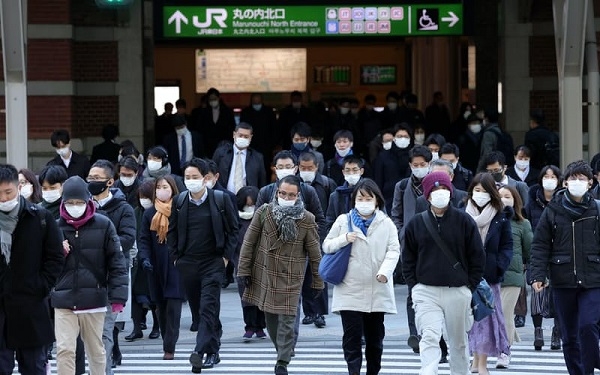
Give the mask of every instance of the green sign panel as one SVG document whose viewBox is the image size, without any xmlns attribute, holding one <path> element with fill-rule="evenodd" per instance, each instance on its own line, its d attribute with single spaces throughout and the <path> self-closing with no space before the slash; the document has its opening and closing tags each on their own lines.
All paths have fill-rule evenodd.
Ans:
<svg viewBox="0 0 600 375">
<path fill-rule="evenodd" d="M 463 4 L 426 4 L 428 5 L 340 6 L 214 6 L 207 7 L 195 6 L 163 6 L 163 37 L 170 38 L 241 38 L 340 37 L 363 37 L 461 35 L 463 31 Z"/>
</svg>

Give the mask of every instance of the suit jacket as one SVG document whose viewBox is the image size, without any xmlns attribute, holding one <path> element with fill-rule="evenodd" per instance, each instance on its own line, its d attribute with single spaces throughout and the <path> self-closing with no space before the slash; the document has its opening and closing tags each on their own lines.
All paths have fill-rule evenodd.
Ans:
<svg viewBox="0 0 600 375">
<path fill-rule="evenodd" d="M 517 181 L 521 181 L 527 184 L 528 187 L 530 187 L 537 184 L 540 171 L 539 169 L 531 168 L 530 169 L 528 174 L 525 179 L 526 180 L 521 180 L 517 174 L 515 168 L 517 167 L 513 166 L 507 169 L 506 174 L 508 176 L 513 179 Z"/>
<path fill-rule="evenodd" d="M 178 142 L 178 138 L 175 133 L 171 133 L 165 138 L 164 142 L 164 146 L 168 153 L 169 164 L 170 164 L 172 173 L 178 175 L 183 175 L 180 163 L 180 152 Z M 190 131 L 192 139 L 192 147 L 193 155 L 197 157 L 204 157 L 202 137 L 199 133 L 194 131 Z"/>
<path fill-rule="evenodd" d="M 515 180 L 509 176 L 506 177 L 508 177 L 508 181 L 507 185 L 513 187 L 518 191 L 521 198 L 523 202 L 524 207 L 528 205 L 527 204 L 529 200 L 529 196 L 528 192 L 529 188 L 525 182 Z"/>
<path fill-rule="evenodd" d="M 69 167 L 66 167 L 61 157 L 57 155 L 46 164 L 49 165 L 56 165 L 61 166 L 66 169 L 68 177 L 76 176 L 80 176 L 82 179 L 86 179 L 90 169 L 90 163 L 87 157 L 72 151 L 71 161 L 70 162 Z"/>
<path fill-rule="evenodd" d="M 96 161 L 102 159 L 107 160 L 113 163 L 113 164 L 117 162 L 119 153 L 121 146 L 113 141 L 105 141 L 105 142 L 98 144 L 93 147 L 92 153 L 90 159 L 90 163 L 92 164 Z"/>
<path fill-rule="evenodd" d="M 230 140 L 234 131 L 236 124 L 234 115 L 232 109 L 221 103 L 219 110 L 219 116 L 216 123 L 213 121 L 212 108 L 210 107 L 201 109 L 198 115 L 198 119 L 194 121 L 200 122 L 197 126 L 203 137 L 204 149 L 207 155 L 213 155 L 220 142 L 226 140 Z"/>
<path fill-rule="evenodd" d="M 263 155 L 259 152 L 251 148 L 248 148 L 246 154 L 245 162 L 246 182 L 245 180 L 247 186 L 254 186 L 260 189 L 267 184 Z M 234 154 L 233 150 L 233 145 L 229 143 L 221 146 L 216 150 L 212 158 L 218 166 L 219 174 L 219 181 L 226 189 L 232 170 L 231 170 Z"/>
</svg>

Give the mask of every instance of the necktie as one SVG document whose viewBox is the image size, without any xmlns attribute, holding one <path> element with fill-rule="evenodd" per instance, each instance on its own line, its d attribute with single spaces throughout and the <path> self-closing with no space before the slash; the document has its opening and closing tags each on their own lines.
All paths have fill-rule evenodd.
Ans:
<svg viewBox="0 0 600 375">
<path fill-rule="evenodd" d="M 238 151 L 236 155 L 236 164 L 234 174 L 234 193 L 238 194 L 237 193 L 244 185 L 243 171 L 242 158 L 242 151 Z"/>
<path fill-rule="evenodd" d="M 187 153 L 187 149 L 186 140 L 184 135 L 182 135 L 181 138 L 181 151 L 180 166 L 183 167 L 187 160 L 186 161 Z"/>
</svg>

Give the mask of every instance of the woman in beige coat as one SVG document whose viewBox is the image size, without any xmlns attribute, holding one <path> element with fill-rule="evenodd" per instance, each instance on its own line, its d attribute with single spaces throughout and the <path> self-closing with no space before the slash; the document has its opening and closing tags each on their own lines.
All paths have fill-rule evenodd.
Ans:
<svg viewBox="0 0 600 375">
<path fill-rule="evenodd" d="M 241 248 L 238 269 L 238 278 L 245 286 L 242 300 L 257 306 L 265 315 L 267 329 L 277 351 L 276 375 L 288 375 L 287 366 L 290 360 L 294 344 L 294 325 L 305 273 L 307 256 L 311 267 L 313 279 L 312 285 L 315 295 L 322 293 L 323 283 L 317 272 L 321 257 L 318 232 L 314 217 L 311 213 L 304 209 L 304 205 L 300 197 L 300 180 L 294 176 L 288 176 L 279 180 L 276 197 L 272 203 L 263 205 L 257 210 L 247 231 Z"/>
<path fill-rule="evenodd" d="M 332 311 L 341 315 L 344 333 L 342 346 L 350 375 L 359 375 L 362 364 L 361 336 L 365 335 L 366 347 L 367 375 L 377 375 L 381 368 L 381 359 L 383 348 L 383 339 L 385 335 L 384 313 L 396 313 L 396 309 L 392 278 L 393 272 L 399 258 L 399 243 L 396 229 L 391 219 L 379 209 L 385 206 L 383 196 L 375 182 L 369 179 L 364 179 L 357 184 L 352 195 L 352 210 L 347 214 L 339 215 L 323 244 L 323 252 L 334 253 L 347 244 L 352 243 L 351 254 L 346 275 L 341 283 L 335 286 L 333 292 Z M 348 233 L 348 220 L 351 220 L 353 231 Z"/>
</svg>

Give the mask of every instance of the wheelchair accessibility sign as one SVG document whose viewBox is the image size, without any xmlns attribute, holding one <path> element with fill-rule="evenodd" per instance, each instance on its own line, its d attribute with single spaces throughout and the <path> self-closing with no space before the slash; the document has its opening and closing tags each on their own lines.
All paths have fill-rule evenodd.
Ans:
<svg viewBox="0 0 600 375">
<path fill-rule="evenodd" d="M 437 31 L 439 28 L 439 22 L 438 18 L 439 16 L 439 12 L 437 8 L 431 9 L 424 8 L 416 10 L 419 17 L 418 22 L 418 31 Z"/>
</svg>

